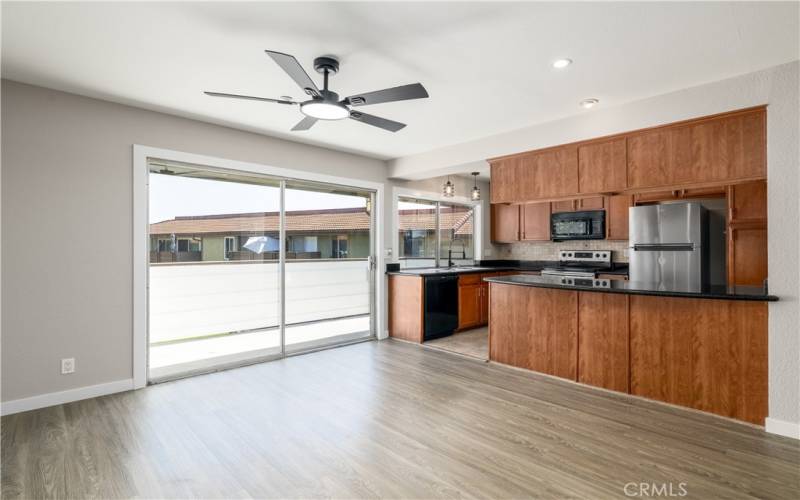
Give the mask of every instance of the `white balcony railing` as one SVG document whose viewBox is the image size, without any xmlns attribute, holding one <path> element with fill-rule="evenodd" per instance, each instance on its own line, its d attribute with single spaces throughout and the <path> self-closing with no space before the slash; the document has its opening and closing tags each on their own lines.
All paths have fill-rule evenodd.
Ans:
<svg viewBox="0 0 800 500">
<path fill-rule="evenodd" d="M 150 270 L 149 334 L 151 343 L 155 343 L 276 327 L 279 321 L 279 295 L 278 262 L 267 262 L 225 262 L 164 265 L 151 265 Z M 291 324 L 369 314 L 369 280 L 366 259 L 333 260 L 286 262 L 286 322 Z"/>
</svg>

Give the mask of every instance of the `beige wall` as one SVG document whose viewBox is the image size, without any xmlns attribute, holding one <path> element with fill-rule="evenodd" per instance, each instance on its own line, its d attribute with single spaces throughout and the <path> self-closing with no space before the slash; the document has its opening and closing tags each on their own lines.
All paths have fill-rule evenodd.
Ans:
<svg viewBox="0 0 800 500">
<path fill-rule="evenodd" d="M 2 401 L 132 378 L 132 144 L 136 144 L 385 183 L 385 163 L 378 160 L 287 141 L 136 108 L 2 80 Z M 76 357 L 76 373 L 65 376 L 60 374 L 60 358 Z M 103 245 L 91 244 L 76 235 L 95 234 L 100 230 L 104 234 Z"/>
</svg>

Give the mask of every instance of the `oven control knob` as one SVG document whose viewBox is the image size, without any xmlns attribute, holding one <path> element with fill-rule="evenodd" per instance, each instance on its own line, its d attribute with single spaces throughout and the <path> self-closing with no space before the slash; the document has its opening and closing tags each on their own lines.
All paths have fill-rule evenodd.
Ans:
<svg viewBox="0 0 800 500">
<path fill-rule="evenodd" d="M 595 254 L 595 257 L 598 258 L 600 257 L 600 254 Z"/>
<path fill-rule="evenodd" d="M 596 286 L 600 286 L 601 282 L 598 280 L 596 280 L 595 283 Z"/>
</svg>

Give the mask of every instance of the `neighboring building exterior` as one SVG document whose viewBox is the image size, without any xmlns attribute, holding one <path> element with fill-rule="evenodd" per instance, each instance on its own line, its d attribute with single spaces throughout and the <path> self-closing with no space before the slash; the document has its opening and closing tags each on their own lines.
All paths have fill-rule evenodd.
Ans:
<svg viewBox="0 0 800 500">
<path fill-rule="evenodd" d="M 247 213 L 194 216 L 182 216 L 150 225 L 150 263 L 247 260 L 277 260 L 279 252 L 279 212 L 274 212 Z M 370 216 L 364 208 L 292 211 L 286 213 L 287 259 L 323 259 L 366 258 L 370 253 Z M 421 210 L 401 210 L 399 234 L 400 258 L 434 258 L 436 249 L 435 209 Z M 443 241 L 453 239 L 453 252 L 461 257 L 462 249 L 467 258 L 472 258 L 473 225 L 472 210 L 442 210 L 440 221 Z M 255 252 L 244 247 L 252 238 L 260 238 L 263 247 L 261 252 Z M 443 242 L 442 255 L 447 256 L 448 247 Z"/>
</svg>

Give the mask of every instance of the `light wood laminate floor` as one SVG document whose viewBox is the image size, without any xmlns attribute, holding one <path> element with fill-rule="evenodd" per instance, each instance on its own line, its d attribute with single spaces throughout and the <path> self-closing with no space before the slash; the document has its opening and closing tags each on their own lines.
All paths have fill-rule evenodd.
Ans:
<svg viewBox="0 0 800 500">
<path fill-rule="evenodd" d="M 207 498 L 279 497 L 304 498 L 623 498 L 626 483 L 671 484 L 676 495 L 682 482 L 689 498 L 800 498 L 800 443 L 720 418 L 594 390 L 514 369 L 391 340 L 370 342 L 152 386 L 145 389 L 2 417 L 2 498 L 202 497 Z"/>
<path fill-rule="evenodd" d="M 448 336 L 428 341 L 422 345 L 426 346 L 480 359 L 485 361 L 488 360 L 489 351 L 488 338 L 488 326 L 479 328 L 458 332 Z"/>
</svg>

